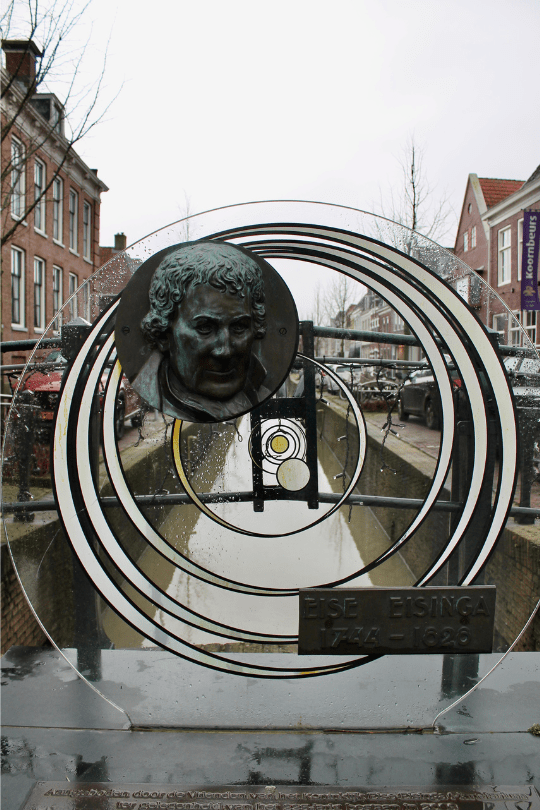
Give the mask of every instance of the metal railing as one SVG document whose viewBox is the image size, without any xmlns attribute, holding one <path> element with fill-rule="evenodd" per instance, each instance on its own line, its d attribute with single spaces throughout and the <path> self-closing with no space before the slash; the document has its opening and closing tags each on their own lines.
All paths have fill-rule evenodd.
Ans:
<svg viewBox="0 0 540 810">
<path fill-rule="evenodd" d="M 401 498 L 359 494 L 350 495 L 342 505 L 365 506 L 373 508 L 389 507 L 399 509 L 420 509 L 425 501 L 417 498 Z M 146 495 L 134 495 L 133 498 L 139 506 L 176 506 L 193 504 L 192 499 L 187 494 L 175 493 L 176 494 Z M 5 514 L 25 512 L 45 512 L 57 510 L 56 502 L 49 498 L 38 501 L 4 503 L 2 507 Z M 248 503 L 253 501 L 253 492 L 248 490 L 228 493 L 202 493 L 197 496 L 201 502 L 209 504 L 224 503 Z M 447 500 L 437 500 L 433 505 L 434 511 L 453 513 L 459 512 L 462 508 L 462 504 Z M 508 514 L 513 517 L 526 515 L 540 518 L 540 507 L 536 508 L 514 506 Z M 102 507 L 121 507 L 121 502 L 114 496 L 99 497 L 99 502 Z M 334 504 L 342 497 L 336 493 L 319 493 L 318 500 L 322 503 Z M 290 500 L 295 500 L 294 493 L 290 493 Z"/>
<path fill-rule="evenodd" d="M 312 326 L 310 322 L 300 322 L 300 334 L 312 333 L 313 337 L 342 339 L 363 342 L 422 347 L 414 335 L 356 330 L 341 328 Z M 363 366 L 411 369 L 429 366 L 426 360 L 415 361 L 350 357 L 318 356 L 316 360 L 322 363 L 345 364 Z M 422 499 L 396 498 L 368 495 L 350 495 L 344 503 L 350 505 L 365 505 L 373 508 L 388 507 L 399 509 L 417 509 L 423 505 Z M 2 504 L 3 513 L 29 517 L 33 513 L 57 510 L 54 500 L 46 499 L 38 501 L 19 501 Z M 38 343 L 45 348 L 62 348 L 66 339 L 61 337 L 2 342 L 1 352 L 32 350 Z M 185 494 L 136 496 L 135 500 L 142 505 L 179 505 L 192 502 Z M 250 491 L 214 494 L 209 493 L 199 496 L 204 503 L 228 502 L 248 502 L 253 500 L 254 494 Z M 509 512 L 509 516 L 531 521 L 540 516 L 540 509 L 528 506 L 513 506 Z M 436 511 L 457 512 L 462 507 L 459 503 L 440 499 L 433 507 Z M 512 355 L 527 353 L 528 349 L 512 346 L 497 345 L 501 354 Z M 335 503 L 339 497 L 333 493 L 319 493 L 319 500 L 323 503 Z M 23 370 L 26 366 L 21 363 L 9 366 L 0 366 L 2 373 Z M 103 506 L 119 506 L 118 500 L 113 497 L 99 499 Z M 47 371 L 46 357 L 44 361 L 30 364 L 29 369 L 42 368 Z M 66 363 L 50 363 L 47 368 L 66 368 Z M 22 475 L 27 482 L 28 471 Z M 495 344 L 497 334 L 492 332 Z M 291 500 L 295 499 L 291 492 Z"/>
</svg>

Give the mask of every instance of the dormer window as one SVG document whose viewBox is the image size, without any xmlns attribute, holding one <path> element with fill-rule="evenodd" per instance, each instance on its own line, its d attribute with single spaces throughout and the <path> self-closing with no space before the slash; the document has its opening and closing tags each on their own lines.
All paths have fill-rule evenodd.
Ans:
<svg viewBox="0 0 540 810">
<path fill-rule="evenodd" d="M 51 103 L 51 117 L 50 122 L 55 132 L 59 134 L 63 134 L 62 128 L 63 122 L 63 111 L 61 107 L 55 103 Z"/>
<path fill-rule="evenodd" d="M 30 103 L 39 114 L 46 120 L 53 131 L 64 137 L 64 111 L 63 107 L 54 94 L 38 94 L 30 99 Z"/>
</svg>

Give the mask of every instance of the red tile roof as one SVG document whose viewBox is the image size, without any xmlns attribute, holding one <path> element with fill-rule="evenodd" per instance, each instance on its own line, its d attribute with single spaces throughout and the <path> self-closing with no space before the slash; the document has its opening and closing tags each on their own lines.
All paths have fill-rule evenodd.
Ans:
<svg viewBox="0 0 540 810">
<path fill-rule="evenodd" d="M 520 180 L 493 179 L 489 178 L 479 178 L 486 205 L 488 209 L 492 207 L 518 190 L 523 186 L 524 181 Z"/>
</svg>

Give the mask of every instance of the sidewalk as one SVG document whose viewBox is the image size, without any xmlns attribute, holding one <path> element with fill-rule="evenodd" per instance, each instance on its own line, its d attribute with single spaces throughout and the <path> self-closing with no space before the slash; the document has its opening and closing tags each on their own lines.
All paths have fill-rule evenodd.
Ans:
<svg viewBox="0 0 540 810">
<path fill-rule="evenodd" d="M 401 442 L 411 445 L 425 453 L 433 458 L 437 458 L 440 444 L 440 431 L 428 429 L 419 418 L 411 416 L 407 422 L 400 422 L 397 413 L 392 413 L 392 429 L 397 433 L 392 435 Z M 364 418 L 368 424 L 381 430 L 387 421 L 387 415 L 385 411 L 364 411 Z M 540 509 L 540 480 L 532 484 L 531 497 L 531 507 Z M 518 507 L 520 499 L 520 478 L 519 476 L 513 503 Z"/>
</svg>

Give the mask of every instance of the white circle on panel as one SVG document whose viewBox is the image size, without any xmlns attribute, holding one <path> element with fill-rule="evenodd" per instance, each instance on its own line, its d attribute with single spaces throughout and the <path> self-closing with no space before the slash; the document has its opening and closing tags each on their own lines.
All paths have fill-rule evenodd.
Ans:
<svg viewBox="0 0 540 810">
<path fill-rule="evenodd" d="M 310 473 L 307 463 L 300 459 L 294 458 L 285 461 L 280 465 L 277 471 L 277 479 L 279 484 L 288 491 L 299 491 L 305 487 L 309 481 Z"/>
</svg>

